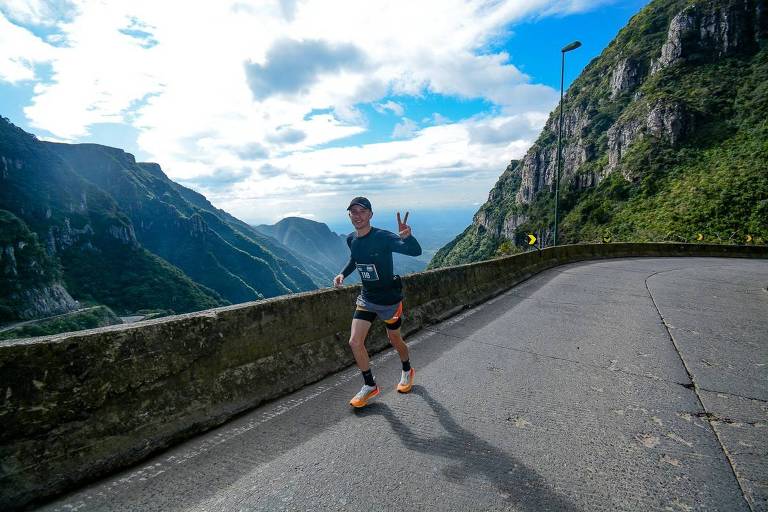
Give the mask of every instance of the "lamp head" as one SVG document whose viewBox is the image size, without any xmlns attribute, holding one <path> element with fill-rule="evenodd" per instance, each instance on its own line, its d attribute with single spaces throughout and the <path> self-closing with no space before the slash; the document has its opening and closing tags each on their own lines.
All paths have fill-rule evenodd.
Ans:
<svg viewBox="0 0 768 512">
<path fill-rule="evenodd" d="M 573 42 L 567 45 L 561 49 L 561 52 L 565 53 L 573 50 L 578 48 L 582 45 L 580 41 L 573 41 Z"/>
</svg>

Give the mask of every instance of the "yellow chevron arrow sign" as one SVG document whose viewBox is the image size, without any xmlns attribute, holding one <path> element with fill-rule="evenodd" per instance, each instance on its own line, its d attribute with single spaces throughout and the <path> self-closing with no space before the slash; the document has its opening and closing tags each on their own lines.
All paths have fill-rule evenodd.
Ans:
<svg viewBox="0 0 768 512">
<path fill-rule="evenodd" d="M 530 234 L 528 234 L 529 241 L 529 245 L 534 245 L 537 239 L 534 235 Z"/>
<path fill-rule="evenodd" d="M 703 240 L 703 235 L 700 233 L 698 234 L 696 239 L 699 241 Z"/>
<path fill-rule="evenodd" d="M 748 243 L 752 242 L 752 238 L 753 239 L 751 235 L 749 233 L 746 238 L 746 242 Z"/>
</svg>

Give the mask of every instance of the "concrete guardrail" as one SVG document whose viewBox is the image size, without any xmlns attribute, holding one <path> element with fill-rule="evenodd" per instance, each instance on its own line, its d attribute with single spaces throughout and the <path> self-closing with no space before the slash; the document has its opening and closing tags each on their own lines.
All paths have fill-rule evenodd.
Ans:
<svg viewBox="0 0 768 512">
<path fill-rule="evenodd" d="M 136 462 L 175 443 L 216 426 L 235 415 L 318 380 L 354 363 L 347 341 L 354 300 L 360 289 L 358 285 L 335 289 L 325 289 L 132 324 L 0 343 L 0 510 L 22 508 Z M 768 257 L 767 247 L 681 244 L 614 244 L 561 246 L 493 260 L 418 273 L 404 277 L 406 314 L 403 330 L 405 336 L 491 298 L 539 272 L 565 263 L 604 258 L 653 256 Z M 382 326 L 373 326 L 367 344 L 371 353 L 389 346 Z"/>
</svg>

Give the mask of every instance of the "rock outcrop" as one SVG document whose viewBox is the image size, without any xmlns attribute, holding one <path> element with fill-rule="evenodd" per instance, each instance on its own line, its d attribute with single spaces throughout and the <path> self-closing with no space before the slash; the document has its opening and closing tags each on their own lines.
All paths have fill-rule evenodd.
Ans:
<svg viewBox="0 0 768 512">
<path fill-rule="evenodd" d="M 640 84 L 643 77 L 642 62 L 629 58 L 624 58 L 618 62 L 612 73 L 610 85 L 610 97 L 613 101 L 620 95 L 631 92 Z"/>
<path fill-rule="evenodd" d="M 676 63 L 717 58 L 755 51 L 759 46 L 760 39 L 764 38 L 768 29 L 768 23 L 765 3 L 760 0 L 732 0 L 727 2 L 712 0 L 688 6 L 674 17 L 670 24 L 666 40 L 662 46 L 660 57 L 652 64 L 652 74 Z"/>
<path fill-rule="evenodd" d="M 111 236 L 123 243 L 129 245 L 136 247 L 138 247 L 138 243 L 136 237 L 133 227 L 130 223 L 126 225 L 111 225 L 108 230 Z"/>
<path fill-rule="evenodd" d="M 51 226 L 48 231 L 48 239 L 47 247 L 49 254 L 53 254 L 79 244 L 85 245 L 89 243 L 91 237 L 95 234 L 93 229 L 90 224 L 86 223 L 82 228 L 72 228 L 69 217 L 65 217 L 62 224 Z M 109 231 L 115 238 L 119 238 L 118 232 L 125 227 L 111 226 Z"/>
<path fill-rule="evenodd" d="M 38 288 L 26 289 L 19 292 L 11 294 L 10 298 L 13 303 L 17 314 L 20 319 L 27 320 L 50 316 L 69 312 L 78 309 L 79 305 L 78 301 L 74 300 L 64 287 L 60 284 L 54 284 L 49 286 Z"/>
<path fill-rule="evenodd" d="M 4 246 L 0 246 L 0 270 L 3 276 L 7 276 L 14 277 L 18 276 L 17 262 L 15 256 L 14 244 L 9 244 Z"/>
<path fill-rule="evenodd" d="M 694 129 L 694 118 L 683 103 L 679 101 L 658 101 L 650 107 L 644 106 L 640 113 L 622 118 L 608 129 L 608 163 L 603 172 L 604 176 L 614 171 L 618 168 L 623 156 L 632 144 L 646 136 L 651 135 L 660 143 L 675 147 Z M 625 173 L 625 178 L 632 179 L 632 175 Z"/>
<path fill-rule="evenodd" d="M 649 133 L 674 147 L 677 146 L 686 135 L 693 131 L 694 127 L 694 120 L 684 103 L 677 101 L 675 102 L 658 102 L 652 106 L 646 120 L 646 127 Z"/>
<path fill-rule="evenodd" d="M 552 135 L 547 138 L 547 143 L 537 142 L 528 152 L 522 160 L 521 169 L 521 183 L 516 195 L 516 203 L 521 204 L 529 204 L 540 190 L 551 189 L 555 180 L 557 169 L 557 136 L 559 128 L 559 115 L 557 110 L 551 116 L 543 131 Z M 585 137 L 589 130 L 592 118 L 586 110 L 580 107 L 576 107 L 563 113 L 562 157 L 561 180 L 570 179 L 582 164 L 594 158 L 595 152 L 593 145 L 587 141 Z"/>
<path fill-rule="evenodd" d="M 0 210 L 0 322 L 26 320 L 68 312 L 77 308 L 78 304 L 61 284 L 59 271 L 55 263 L 23 221 L 8 211 Z"/>
<path fill-rule="evenodd" d="M 514 231 L 519 224 L 525 221 L 525 217 L 515 213 L 509 206 L 514 205 L 517 199 L 517 191 L 520 187 L 523 161 L 512 160 L 490 192 L 486 207 L 480 209 L 473 217 L 474 224 L 483 227 L 485 232 L 494 237 L 505 236 L 509 237 L 514 236 Z M 498 207 L 505 204 L 506 208 Z"/>
<path fill-rule="evenodd" d="M 607 165 L 602 169 L 584 174 L 579 172 L 583 164 L 594 160 L 602 148 L 597 148 L 585 139 L 585 135 L 595 126 L 597 111 L 579 106 L 569 106 L 569 96 L 565 97 L 561 180 L 569 181 L 579 188 L 595 186 L 606 175 L 617 169 L 622 157 L 633 143 L 648 135 L 655 136 L 660 142 L 676 147 L 695 129 L 695 117 L 682 101 L 656 100 L 651 104 L 643 104 L 644 100 L 637 91 L 646 77 L 647 62 L 637 57 L 617 57 L 610 78 L 608 99 L 615 100 L 630 93 L 629 104 L 635 104 L 631 114 L 620 116 L 607 130 Z M 742 53 L 754 52 L 768 31 L 768 15 L 763 2 L 748 0 L 723 1 L 711 0 L 688 6 L 672 18 L 658 59 L 652 63 L 651 72 L 655 73 L 675 63 L 702 60 L 712 60 Z M 556 170 L 556 143 L 559 124 L 557 109 L 551 116 L 539 140 L 524 157 L 521 168 L 521 182 L 515 201 L 521 205 L 529 204 L 540 190 L 552 189 Z"/>
</svg>

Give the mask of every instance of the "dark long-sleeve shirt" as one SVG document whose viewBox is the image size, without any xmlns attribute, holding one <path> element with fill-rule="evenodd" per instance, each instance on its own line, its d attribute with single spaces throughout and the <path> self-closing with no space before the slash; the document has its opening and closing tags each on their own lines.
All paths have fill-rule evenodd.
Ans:
<svg viewBox="0 0 768 512">
<path fill-rule="evenodd" d="M 395 281 L 393 274 L 393 262 L 392 253 L 396 252 L 407 255 L 414 256 L 421 256 L 422 250 L 417 240 L 412 235 L 403 240 L 396 234 L 389 231 L 372 227 L 368 234 L 358 238 L 354 232 L 347 237 L 347 244 L 350 249 L 350 260 L 341 272 L 345 278 L 357 269 L 361 277 L 363 287 L 362 294 L 364 299 L 375 304 L 385 305 L 396 304 L 403 299 L 400 283 Z"/>
</svg>

